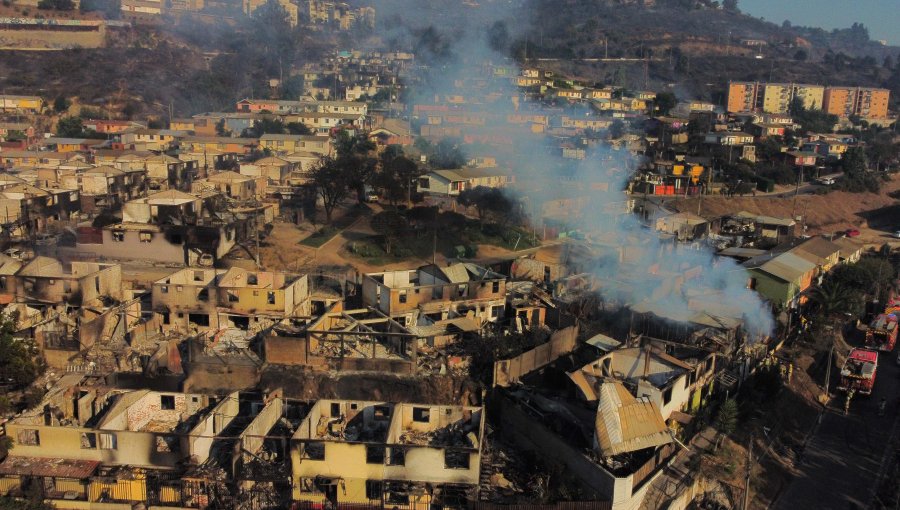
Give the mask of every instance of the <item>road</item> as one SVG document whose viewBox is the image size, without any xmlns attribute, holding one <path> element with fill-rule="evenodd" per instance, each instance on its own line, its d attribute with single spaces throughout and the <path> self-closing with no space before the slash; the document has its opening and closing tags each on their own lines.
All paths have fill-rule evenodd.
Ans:
<svg viewBox="0 0 900 510">
<path fill-rule="evenodd" d="M 823 414 L 821 422 L 808 443 L 796 467 L 799 472 L 774 505 L 775 510 L 795 510 L 807 508 L 843 510 L 868 508 L 884 467 L 889 463 L 893 449 L 888 448 L 892 434 L 898 425 L 898 410 L 897 399 L 900 394 L 900 369 L 895 362 L 896 353 L 880 353 L 875 392 L 869 397 L 857 397 L 852 401 L 849 416 L 843 416 L 843 395 L 836 392 L 831 405 Z M 877 406 L 883 396 L 888 402 L 888 410 L 885 416 L 877 416 Z"/>
</svg>

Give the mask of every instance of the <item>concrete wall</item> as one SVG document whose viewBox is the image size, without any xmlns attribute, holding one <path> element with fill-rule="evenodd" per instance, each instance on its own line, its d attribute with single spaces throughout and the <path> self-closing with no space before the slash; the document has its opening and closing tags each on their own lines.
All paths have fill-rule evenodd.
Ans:
<svg viewBox="0 0 900 510">
<path fill-rule="evenodd" d="M 242 450 L 253 454 L 257 454 L 263 446 L 264 438 L 283 415 L 284 407 L 284 401 L 280 398 L 275 398 L 268 403 L 243 431 L 240 435 L 241 446 Z"/>
<path fill-rule="evenodd" d="M 588 497 L 592 494 L 599 499 L 613 501 L 614 505 L 629 501 L 632 495 L 632 481 L 630 476 L 618 478 L 595 463 L 582 452 L 572 447 L 557 435 L 542 425 L 534 418 L 526 414 L 505 396 L 499 396 L 496 401 L 504 432 L 515 438 L 517 444 L 540 455 L 548 461 L 564 468 L 580 482 Z"/>
<path fill-rule="evenodd" d="M 14 423 L 7 423 L 7 432 L 14 441 L 14 450 L 9 454 L 17 456 L 32 457 L 62 458 L 84 460 L 95 460 L 110 465 L 125 465 L 147 467 L 172 467 L 184 456 L 179 453 L 156 451 L 157 442 L 156 434 L 116 430 L 108 431 L 76 427 L 42 426 L 21 425 Z M 40 438 L 40 445 L 26 445 L 18 442 L 18 432 L 26 429 L 37 430 Z M 116 449 L 100 449 L 101 434 L 109 434 L 116 437 Z M 82 434 L 96 434 L 98 447 L 94 448 L 82 448 Z"/>
<path fill-rule="evenodd" d="M 185 248 L 179 244 L 174 244 L 165 239 L 165 235 L 152 229 L 146 230 L 152 237 L 150 242 L 141 241 L 139 231 L 133 230 L 125 230 L 121 231 L 123 237 L 122 241 L 113 240 L 112 231 L 108 229 L 102 229 L 102 244 L 78 244 L 75 249 L 66 250 L 74 256 L 86 256 L 101 257 L 113 259 L 140 260 L 163 263 L 180 264 L 185 264 Z M 189 257 L 189 263 L 196 263 L 197 256 L 192 254 Z"/>
<path fill-rule="evenodd" d="M 191 430 L 189 436 L 189 455 L 196 459 L 198 464 L 205 462 L 208 458 L 215 436 L 228 426 L 239 412 L 239 394 L 235 392 L 230 394 L 215 406 L 212 411 Z"/>
<path fill-rule="evenodd" d="M 578 332 L 578 327 L 570 326 L 551 335 L 550 341 L 510 359 L 497 361 L 494 365 L 494 386 L 508 386 L 516 382 L 523 376 L 551 362 L 561 356 L 570 352 L 575 348 Z"/>
<path fill-rule="evenodd" d="M 0 49 L 39 50 L 59 50 L 73 48 L 98 48 L 105 45 L 105 26 L 98 26 L 96 30 L 75 32 L 69 31 L 58 31 L 37 29 L 33 30 L 0 30 Z"/>
</svg>

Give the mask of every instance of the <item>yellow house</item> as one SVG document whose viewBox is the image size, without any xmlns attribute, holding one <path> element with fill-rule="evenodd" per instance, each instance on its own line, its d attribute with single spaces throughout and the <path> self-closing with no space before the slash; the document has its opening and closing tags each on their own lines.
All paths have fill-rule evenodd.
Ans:
<svg viewBox="0 0 900 510">
<path fill-rule="evenodd" d="M 37 112 L 41 111 L 43 104 L 43 100 L 37 96 L 0 95 L 0 109 L 5 110 L 19 110 Z"/>
<path fill-rule="evenodd" d="M 329 155 L 332 150 L 331 139 L 327 136 L 307 136 L 293 135 L 265 134 L 260 138 L 259 143 L 260 147 L 279 154 L 288 154 L 300 151 L 309 152 L 321 155 Z"/>
<path fill-rule="evenodd" d="M 170 120 L 169 129 L 175 131 L 194 131 L 196 127 L 196 120 L 189 118 L 175 118 Z"/>
</svg>

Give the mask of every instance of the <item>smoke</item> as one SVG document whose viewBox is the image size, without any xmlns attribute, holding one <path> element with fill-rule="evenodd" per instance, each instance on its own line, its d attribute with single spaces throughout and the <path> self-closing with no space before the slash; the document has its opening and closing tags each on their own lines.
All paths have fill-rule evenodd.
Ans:
<svg viewBox="0 0 900 510">
<path fill-rule="evenodd" d="M 768 308 L 755 292 L 747 288 L 747 272 L 731 259 L 716 258 L 711 248 L 704 245 L 690 247 L 662 238 L 652 229 L 646 228 L 630 210 L 632 199 L 623 192 L 642 160 L 623 149 L 616 149 L 606 143 L 586 145 L 578 137 L 554 136 L 552 126 L 543 126 L 547 132 L 536 134 L 530 124 L 515 125 L 510 119 L 527 113 L 577 116 L 597 116 L 586 107 L 564 104 L 549 111 L 524 97 L 512 80 L 522 69 L 506 56 L 513 42 L 541 22 L 530 18 L 523 4 L 487 1 L 476 6 L 474 2 L 382 1 L 375 4 L 380 17 L 389 27 L 382 37 L 395 43 L 404 42 L 416 53 L 417 62 L 429 66 L 419 82 L 412 83 L 412 104 L 444 106 L 462 98 L 464 102 L 456 107 L 459 113 L 478 113 L 460 132 L 468 137 L 468 151 L 491 153 L 504 165 L 509 165 L 516 179 L 517 192 L 523 196 L 533 225 L 541 225 L 547 211 L 543 204 L 569 200 L 567 223 L 585 233 L 595 252 L 587 269 L 596 276 L 601 297 L 673 320 L 690 321 L 699 318 L 712 323 L 743 319 L 745 330 L 762 335 L 772 333 L 774 324 Z M 560 147 L 565 143 L 584 149 L 584 160 L 564 159 Z M 508 66 L 515 70 L 512 77 L 498 71 Z"/>
</svg>

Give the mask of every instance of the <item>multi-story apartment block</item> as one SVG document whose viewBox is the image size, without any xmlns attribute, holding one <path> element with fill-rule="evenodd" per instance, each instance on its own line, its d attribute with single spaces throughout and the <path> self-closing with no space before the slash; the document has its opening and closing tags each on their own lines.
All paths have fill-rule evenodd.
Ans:
<svg viewBox="0 0 900 510">
<path fill-rule="evenodd" d="M 791 104 L 795 98 L 799 98 L 806 109 L 821 109 L 823 104 L 824 87 L 819 85 L 787 83 L 733 82 L 729 83 L 727 106 L 728 111 L 733 113 L 742 112 L 761 111 L 774 114 L 789 112 Z"/>
<path fill-rule="evenodd" d="M 825 89 L 823 109 L 828 113 L 842 118 L 846 118 L 855 115 L 865 119 L 884 119 L 888 117 L 888 105 L 890 97 L 890 91 L 885 89 L 858 87 L 829 87 Z"/>
</svg>

